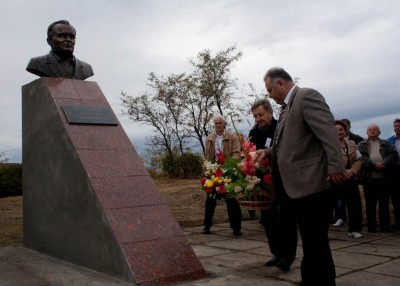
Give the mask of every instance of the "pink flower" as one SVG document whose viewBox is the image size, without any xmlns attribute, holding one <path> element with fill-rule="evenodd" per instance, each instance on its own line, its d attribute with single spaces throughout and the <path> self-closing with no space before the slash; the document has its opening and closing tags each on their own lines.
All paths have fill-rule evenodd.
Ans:
<svg viewBox="0 0 400 286">
<path fill-rule="evenodd" d="M 254 176 L 255 172 L 255 167 L 252 156 L 249 153 L 246 158 L 243 161 L 243 172 L 246 174 L 244 175 Z"/>
</svg>

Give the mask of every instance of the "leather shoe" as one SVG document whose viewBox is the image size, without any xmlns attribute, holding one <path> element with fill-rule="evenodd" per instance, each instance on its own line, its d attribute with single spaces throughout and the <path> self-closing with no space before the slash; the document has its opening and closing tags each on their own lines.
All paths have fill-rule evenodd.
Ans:
<svg viewBox="0 0 400 286">
<path fill-rule="evenodd" d="M 202 233 L 205 234 L 210 234 L 211 232 L 209 227 L 204 227 Z"/>
<path fill-rule="evenodd" d="M 289 263 L 286 259 L 282 258 L 277 262 L 276 266 L 284 271 L 285 271 L 285 272 L 290 270 L 290 267 L 291 263 Z"/>
<path fill-rule="evenodd" d="M 241 236 L 242 234 L 240 230 L 234 230 L 233 233 L 233 235 L 237 236 Z"/>
<path fill-rule="evenodd" d="M 265 266 L 269 267 L 276 266 L 279 260 L 279 258 L 275 256 L 272 257 L 272 258 L 265 263 Z"/>
</svg>

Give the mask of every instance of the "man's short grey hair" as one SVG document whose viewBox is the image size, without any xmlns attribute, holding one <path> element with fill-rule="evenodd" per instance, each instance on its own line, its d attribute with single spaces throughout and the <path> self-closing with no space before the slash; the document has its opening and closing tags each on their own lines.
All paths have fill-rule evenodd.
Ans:
<svg viewBox="0 0 400 286">
<path fill-rule="evenodd" d="M 270 68 L 265 74 L 263 79 L 265 83 L 268 77 L 269 78 L 273 81 L 277 80 L 278 79 L 282 79 L 286 81 L 293 81 L 292 77 L 282 68 L 280 67 L 272 67 L 274 68 Z"/>
<path fill-rule="evenodd" d="M 222 119 L 225 124 L 226 122 L 226 121 L 224 117 L 222 115 L 218 114 L 213 117 L 213 122 L 214 122 L 219 119 Z"/>
<path fill-rule="evenodd" d="M 251 111 L 252 111 L 260 106 L 263 106 L 266 111 L 273 111 L 272 106 L 269 100 L 267 99 L 261 99 L 254 102 L 251 107 Z"/>
<path fill-rule="evenodd" d="M 379 125 L 374 123 L 369 125 L 368 125 L 367 129 L 369 129 L 371 127 L 376 127 L 377 128 L 379 132 L 381 132 L 380 129 Z"/>
</svg>

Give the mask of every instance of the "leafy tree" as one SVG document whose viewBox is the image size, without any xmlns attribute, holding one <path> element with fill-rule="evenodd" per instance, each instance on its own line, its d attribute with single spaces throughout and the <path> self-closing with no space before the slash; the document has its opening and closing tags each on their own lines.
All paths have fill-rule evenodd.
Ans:
<svg viewBox="0 0 400 286">
<path fill-rule="evenodd" d="M 197 55 L 197 59 L 190 61 L 194 69 L 191 74 L 172 74 L 165 78 L 156 76 L 153 72 L 149 74 L 148 83 L 150 91 L 138 97 L 132 97 L 122 91 L 122 105 L 126 108 L 131 120 L 154 127 L 155 133 L 150 142 L 156 146 L 162 146 L 168 156 L 165 162 L 172 162 L 177 153 L 181 156 L 187 152 L 194 138 L 204 155 L 205 151 L 204 138 L 209 135 L 212 129 L 211 120 L 216 113 L 240 123 L 248 112 L 248 105 L 247 98 L 235 97 L 237 79 L 232 77 L 230 73 L 233 64 L 242 57 L 242 53 L 236 51 L 236 45 L 225 50 L 218 52 L 214 57 L 209 50 L 204 50 Z"/>
<path fill-rule="evenodd" d="M 128 96 L 126 93 L 122 93 L 122 105 L 126 107 L 131 120 L 154 127 L 157 135 L 151 139 L 158 146 L 162 146 L 167 150 L 168 154 L 172 155 L 175 147 L 178 147 L 180 153 L 184 153 L 184 147 L 188 136 L 184 133 L 185 131 L 181 124 L 182 113 L 183 108 L 180 99 L 180 93 L 184 91 L 180 82 L 186 78 L 184 74 L 170 76 L 166 79 L 158 78 L 154 73 L 150 73 L 148 85 L 152 88 L 153 94 L 145 94 L 139 97 Z"/>
<path fill-rule="evenodd" d="M 192 136 L 198 141 L 204 155 L 205 151 L 204 138 L 209 135 L 212 129 L 211 120 L 214 114 L 222 114 L 227 120 L 231 119 L 237 122 L 243 121 L 244 115 L 247 114 L 246 99 L 239 97 L 234 97 L 237 90 L 237 79 L 232 77 L 230 72 L 232 65 L 242 57 L 242 52 L 236 52 L 236 46 L 232 46 L 225 50 L 219 52 L 213 57 L 210 50 L 204 50 L 197 55 L 197 61 L 193 60 L 190 61 L 194 68 L 191 78 L 194 92 L 186 94 L 191 97 L 186 99 L 186 104 L 188 115 L 187 119 L 189 120 L 187 124 L 191 131 Z"/>
<path fill-rule="evenodd" d="M 231 46 L 227 50 L 218 52 L 215 57 L 212 56 L 210 50 L 205 50 L 199 53 L 197 57 L 198 62 L 191 60 L 190 62 L 195 68 L 193 76 L 196 81 L 200 96 L 212 99 L 211 100 L 210 105 L 215 105 L 219 113 L 224 116 L 233 111 L 230 110 L 235 106 L 232 101 L 234 93 L 233 93 L 232 89 L 236 89 L 236 78 L 231 78 L 230 71 L 232 65 L 242 57 L 242 53 L 240 52 L 235 53 L 236 49 L 236 46 Z"/>
</svg>

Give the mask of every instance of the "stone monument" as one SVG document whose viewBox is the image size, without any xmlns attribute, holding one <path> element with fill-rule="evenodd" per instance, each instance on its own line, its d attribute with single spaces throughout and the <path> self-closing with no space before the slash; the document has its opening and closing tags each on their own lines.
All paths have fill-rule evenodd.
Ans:
<svg viewBox="0 0 400 286">
<path fill-rule="evenodd" d="M 59 76 L 51 77 L 44 76 L 22 87 L 22 100 L 23 168 L 23 212 L 24 246 L 55 257 L 140 285 L 160 285 L 205 277 L 205 271 L 168 207 L 161 196 L 130 141 L 97 84 L 93 82 Z"/>
</svg>

